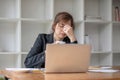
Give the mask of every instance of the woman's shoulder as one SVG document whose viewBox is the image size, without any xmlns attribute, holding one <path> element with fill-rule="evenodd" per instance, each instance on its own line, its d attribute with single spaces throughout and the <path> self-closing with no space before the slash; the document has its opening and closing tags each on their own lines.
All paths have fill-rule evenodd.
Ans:
<svg viewBox="0 0 120 80">
<path fill-rule="evenodd" d="M 39 35 L 37 36 L 45 37 L 49 36 L 48 37 L 53 35 L 53 33 L 45 34 L 47 33 L 39 33 Z"/>
<path fill-rule="evenodd" d="M 40 38 L 44 38 L 48 40 L 53 39 L 53 33 L 45 34 L 47 33 L 41 33 L 37 36 Z"/>
<path fill-rule="evenodd" d="M 41 33 L 38 35 L 39 39 L 43 39 L 48 43 L 52 43 L 53 41 L 53 33 L 47 34 L 45 33 Z"/>
</svg>

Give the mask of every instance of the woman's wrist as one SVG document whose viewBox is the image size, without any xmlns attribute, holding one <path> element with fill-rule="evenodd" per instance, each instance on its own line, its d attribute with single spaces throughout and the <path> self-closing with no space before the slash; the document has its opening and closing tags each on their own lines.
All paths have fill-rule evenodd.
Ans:
<svg viewBox="0 0 120 80">
<path fill-rule="evenodd" d="M 74 36 L 70 38 L 70 42 L 72 42 L 77 41 L 75 37 L 76 36 Z"/>
</svg>

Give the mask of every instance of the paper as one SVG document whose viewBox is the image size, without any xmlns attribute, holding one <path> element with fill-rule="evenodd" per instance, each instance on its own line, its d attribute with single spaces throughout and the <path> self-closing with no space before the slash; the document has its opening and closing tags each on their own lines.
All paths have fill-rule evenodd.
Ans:
<svg viewBox="0 0 120 80">
<path fill-rule="evenodd" d="M 94 72 L 110 72 L 108 73 L 113 72 L 119 72 L 120 70 L 89 70 L 87 71 Z"/>
<path fill-rule="evenodd" d="M 101 69 L 112 69 L 112 67 L 101 67 Z"/>
<path fill-rule="evenodd" d="M 41 70 L 37 68 L 6 68 L 6 70 L 13 71 L 26 72 L 39 71 Z"/>
<path fill-rule="evenodd" d="M 45 68 L 40 68 L 40 70 L 44 72 L 45 70 Z"/>
</svg>

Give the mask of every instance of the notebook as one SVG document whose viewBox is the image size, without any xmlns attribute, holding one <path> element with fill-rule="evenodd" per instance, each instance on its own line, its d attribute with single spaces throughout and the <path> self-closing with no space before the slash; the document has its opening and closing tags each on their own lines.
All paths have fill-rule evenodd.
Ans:
<svg viewBox="0 0 120 80">
<path fill-rule="evenodd" d="M 62 72 L 87 72 L 88 70 L 90 59 L 90 54 L 91 50 L 90 45 L 74 44 L 48 44 L 46 45 L 45 64 L 45 71 L 46 73 L 50 73 L 57 72 L 57 73 Z"/>
</svg>

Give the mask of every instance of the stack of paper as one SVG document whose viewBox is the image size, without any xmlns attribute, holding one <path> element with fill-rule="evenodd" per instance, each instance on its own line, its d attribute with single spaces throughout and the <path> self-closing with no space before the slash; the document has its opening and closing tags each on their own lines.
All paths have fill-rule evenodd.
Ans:
<svg viewBox="0 0 120 80">
<path fill-rule="evenodd" d="M 113 68 L 111 67 L 101 67 L 97 68 L 93 69 L 95 68 L 91 69 L 90 69 L 87 71 L 94 72 L 109 72 L 107 73 L 114 72 L 119 72 L 120 70 L 111 69 Z"/>
<path fill-rule="evenodd" d="M 110 72 L 108 73 L 113 72 L 119 72 L 120 70 L 89 70 L 87 71 L 94 72 Z"/>
<path fill-rule="evenodd" d="M 38 68 L 6 68 L 6 70 L 19 72 L 43 72 Z"/>
</svg>

